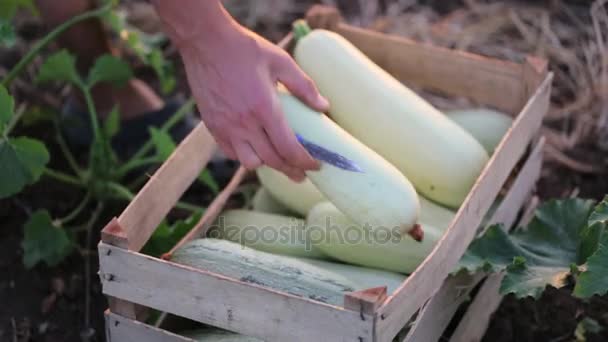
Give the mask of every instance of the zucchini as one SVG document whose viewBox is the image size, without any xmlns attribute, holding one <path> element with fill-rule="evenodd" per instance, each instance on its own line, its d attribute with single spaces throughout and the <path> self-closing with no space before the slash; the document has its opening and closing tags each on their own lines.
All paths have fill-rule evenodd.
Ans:
<svg viewBox="0 0 608 342">
<path fill-rule="evenodd" d="M 329 202 L 321 202 L 312 209 L 307 218 L 307 229 L 312 231 L 308 233 L 314 237 L 315 246 L 321 250 L 324 254 L 346 263 L 407 274 L 412 273 L 432 250 L 443 234 L 442 230 L 421 222 L 425 233 L 425 239 L 420 243 L 413 241 L 409 236 L 400 236 L 394 232 L 369 229 L 353 222 Z"/>
<path fill-rule="evenodd" d="M 318 301 L 335 305 L 342 305 L 345 292 L 355 291 L 357 287 L 355 283 L 340 275 L 287 256 L 276 255 L 252 249 L 230 241 L 206 238 L 194 240 L 184 245 L 173 254 L 172 261 L 177 263 L 194 267 L 222 275 L 245 282 L 269 288 Z"/>
<path fill-rule="evenodd" d="M 455 212 L 449 209 L 439 205 L 421 196 L 419 198 L 421 207 L 420 216 L 420 221 L 426 224 L 444 231 L 447 229 L 455 216 Z"/>
<path fill-rule="evenodd" d="M 254 195 L 252 201 L 252 209 L 255 211 L 273 214 L 286 215 L 290 215 L 290 210 L 272 196 L 268 190 L 262 186 L 257 189 Z"/>
<path fill-rule="evenodd" d="M 317 203 L 327 200 L 324 196 L 309 179 L 305 179 L 302 183 L 297 183 L 291 180 L 282 173 L 266 166 L 257 168 L 256 172 L 261 184 L 267 189 L 274 198 L 291 210 L 305 217 L 309 210 Z"/>
<path fill-rule="evenodd" d="M 399 169 L 414 185 L 418 191 L 426 197 L 449 207 L 458 207 L 462 203 L 489 159 L 485 150 L 471 135 L 440 112 L 373 62 L 352 44 L 337 33 L 320 29 L 311 30 L 300 20 L 293 26 L 297 41 L 294 52 L 295 60 L 314 81 L 323 95 L 328 99 L 331 105 L 330 112 L 332 119 L 353 136 L 385 158 Z"/>
<path fill-rule="evenodd" d="M 299 218 L 240 209 L 226 210 L 220 214 L 208 233 L 210 237 L 227 240 L 265 252 L 299 257 L 316 258 L 325 258 L 321 252 L 312 246 L 307 238 L 305 228 L 305 221 Z"/>
<path fill-rule="evenodd" d="M 324 115 L 313 110 L 283 89 L 279 89 L 278 93 L 281 104 L 289 124 L 294 131 L 313 143 L 333 151 L 353 161 L 361 168 L 362 172 L 348 171 L 323 162 L 319 171 L 306 171 L 308 178 L 326 197 L 350 218 L 361 225 L 367 224 L 373 227 L 395 227 L 400 232 L 409 234 L 418 240 L 422 240 L 423 232 L 417 224 L 420 206 L 416 191 L 408 179 L 386 160 L 354 138 Z"/>
<path fill-rule="evenodd" d="M 192 339 L 196 341 L 207 342 L 265 342 L 262 340 L 257 338 L 244 335 L 220 329 L 216 328 L 206 327 L 205 328 L 181 332 L 180 331 L 180 335 Z"/>
<path fill-rule="evenodd" d="M 480 108 L 476 109 L 457 110 L 446 112 L 446 115 L 452 120 L 467 131 L 481 143 L 488 153 L 492 154 L 506 133 L 512 125 L 514 119 L 506 114 L 487 108 Z"/>
</svg>

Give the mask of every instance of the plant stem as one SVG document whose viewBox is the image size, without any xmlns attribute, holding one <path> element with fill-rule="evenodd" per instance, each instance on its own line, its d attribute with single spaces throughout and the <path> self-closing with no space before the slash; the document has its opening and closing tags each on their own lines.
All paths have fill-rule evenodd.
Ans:
<svg viewBox="0 0 608 342">
<path fill-rule="evenodd" d="M 84 96 L 86 102 L 87 108 L 89 114 L 93 132 L 95 140 L 99 139 L 100 131 L 97 113 L 96 109 L 90 90 L 90 88 L 83 84 L 78 84 L 78 86 L 81 90 Z"/>
<path fill-rule="evenodd" d="M 132 159 L 118 169 L 118 177 L 120 178 L 122 177 L 130 171 L 139 167 L 145 166 L 153 164 L 158 164 L 162 162 L 158 160 L 160 159 L 159 158 L 155 156 L 155 157 L 144 158 L 140 159 Z"/>
<path fill-rule="evenodd" d="M 108 185 L 114 191 L 118 198 L 126 200 L 131 201 L 135 196 L 131 191 L 122 185 L 114 182 L 109 182 Z M 192 204 L 180 201 L 175 204 L 175 208 L 183 209 L 184 210 L 194 212 L 204 212 L 206 209 L 202 207 Z"/>
<path fill-rule="evenodd" d="M 84 187 L 85 186 L 82 181 L 78 178 L 62 172 L 50 169 L 51 168 L 46 168 L 45 167 L 44 172 L 45 175 L 60 181 L 66 183 L 80 187 Z"/>
<path fill-rule="evenodd" d="M 297 42 L 311 32 L 311 28 L 310 27 L 305 20 L 301 19 L 299 19 L 294 22 L 292 26 L 292 30 L 295 38 Z"/>
<path fill-rule="evenodd" d="M 162 126 L 159 131 L 167 132 L 174 126 L 193 108 L 195 103 L 193 98 L 190 98 L 176 111 L 174 115 L 169 118 Z M 153 142 L 149 139 L 131 158 L 127 163 L 127 164 L 134 160 L 141 159 L 154 147 Z"/>
<path fill-rule="evenodd" d="M 73 17 L 66 21 L 53 30 L 34 45 L 28 52 L 9 72 L 0 84 L 8 88 L 9 84 L 26 66 L 30 64 L 35 57 L 39 54 L 42 49 L 62 33 L 75 24 L 91 18 L 99 17 L 107 13 L 112 7 L 111 3 L 94 10 L 89 11 Z"/>
<path fill-rule="evenodd" d="M 14 128 L 25 112 L 25 108 L 23 107 L 17 111 L 8 124 L 8 125 L 5 130 L 4 133 L 5 136 L 9 136 L 11 132 Z"/>
<path fill-rule="evenodd" d="M 82 179 L 82 170 L 79 166 L 74 157 L 63 137 L 61 134 L 60 129 L 56 123 L 55 127 L 56 131 L 56 140 L 64 156 L 70 166 L 75 173 Z"/>
<path fill-rule="evenodd" d="M 85 255 L 85 307 L 84 324 L 85 328 L 90 328 L 90 309 L 91 297 L 90 293 L 91 287 L 91 268 L 90 255 Z M 95 224 L 104 208 L 104 202 L 99 202 L 90 219 L 87 223 L 86 228 L 87 233 L 85 245 L 85 250 L 89 250 L 92 243 L 93 237 L 93 229 Z"/>
<path fill-rule="evenodd" d="M 78 206 L 67 215 L 64 217 L 59 219 L 62 225 L 67 223 L 71 221 L 77 217 L 79 215 L 89 202 L 91 198 L 91 193 L 87 192 L 85 196 L 80 202 Z"/>
</svg>

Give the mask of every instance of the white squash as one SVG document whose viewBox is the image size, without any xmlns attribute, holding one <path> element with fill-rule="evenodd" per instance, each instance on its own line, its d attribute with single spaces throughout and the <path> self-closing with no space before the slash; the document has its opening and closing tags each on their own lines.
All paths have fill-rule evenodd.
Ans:
<svg viewBox="0 0 608 342">
<path fill-rule="evenodd" d="M 307 218 L 307 227 L 312 243 L 326 255 L 346 263 L 367 267 L 402 273 L 411 273 L 430 253 L 443 234 L 442 230 L 421 222 L 425 233 L 425 237 L 422 243 L 416 242 L 408 236 L 400 236 L 389 230 L 367 229 L 355 223 L 347 217 L 332 204 L 328 202 L 321 202 L 312 209 Z"/>
<path fill-rule="evenodd" d="M 305 228 L 305 221 L 295 217 L 238 209 L 223 211 L 218 217 L 208 233 L 208 237 L 228 240 L 252 248 L 269 253 L 308 258 L 326 258 L 319 250 L 312 246 L 307 238 Z"/>
<path fill-rule="evenodd" d="M 362 225 L 368 224 L 373 227 L 384 227 L 397 228 L 400 232 L 408 234 L 421 241 L 423 233 L 417 223 L 419 212 L 419 201 L 415 189 L 405 176 L 386 160 L 354 138 L 323 114 L 314 111 L 284 90 L 278 90 L 279 98 L 288 122 L 292 129 L 309 141 L 337 153 L 350 160 L 355 162 L 362 172 L 348 171 L 323 162 L 319 171 L 307 171 L 307 176 L 326 197 L 351 219 Z"/>
<path fill-rule="evenodd" d="M 456 110 L 446 112 L 446 115 L 460 126 L 466 130 L 482 144 L 488 153 L 492 154 L 506 133 L 512 125 L 513 119 L 509 115 L 487 108 L 480 108 L 476 109 Z"/>
<path fill-rule="evenodd" d="M 289 209 L 273 197 L 267 189 L 261 186 L 256 191 L 252 199 L 252 209 L 255 211 L 266 213 L 283 215 L 287 215 L 291 214 Z"/>
<path fill-rule="evenodd" d="M 275 199 L 291 210 L 305 217 L 309 210 L 317 203 L 327 200 L 325 197 L 308 178 L 300 183 L 294 182 L 282 173 L 275 170 L 269 167 L 263 166 L 256 170 L 257 176 L 264 188 L 266 188 Z"/>
<path fill-rule="evenodd" d="M 337 33 L 320 29 L 307 33 L 301 22 L 294 26 L 298 39 L 294 52 L 295 59 L 305 72 L 314 80 L 320 91 L 331 102 L 330 114 L 333 120 L 355 137 L 392 163 L 411 181 L 419 192 L 428 198 L 450 207 L 458 207 L 464 200 L 488 160 L 487 152 L 471 135 L 440 112 L 373 62 L 352 44 Z"/>
</svg>

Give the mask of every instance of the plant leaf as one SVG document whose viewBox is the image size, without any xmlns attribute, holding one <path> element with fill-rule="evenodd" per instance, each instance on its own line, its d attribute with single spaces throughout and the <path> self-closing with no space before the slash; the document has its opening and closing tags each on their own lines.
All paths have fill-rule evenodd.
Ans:
<svg viewBox="0 0 608 342">
<path fill-rule="evenodd" d="M 603 234 L 603 239 L 595 253 L 591 255 L 587 261 L 586 269 L 579 277 L 573 292 L 574 295 L 581 298 L 588 298 L 594 295 L 602 295 L 608 293 L 608 234 Z"/>
<path fill-rule="evenodd" d="M 61 50 L 47 58 L 40 68 L 37 79 L 37 82 L 41 82 L 60 81 L 69 82 L 73 84 L 80 84 L 81 80 L 76 68 L 75 57 L 65 50 Z"/>
<path fill-rule="evenodd" d="M 177 243 L 197 224 L 203 213 L 196 213 L 185 220 L 181 220 L 177 221 L 171 225 L 164 221 L 159 225 L 151 237 L 143 248 L 142 253 L 156 257 L 158 257 L 167 252 Z"/>
<path fill-rule="evenodd" d="M 461 260 L 459 266 L 459 270 L 465 269 L 471 272 L 482 270 L 497 272 L 506 270 L 506 274 L 501 287 L 501 294 L 513 293 L 518 297 L 532 296 L 536 298 L 540 295 L 547 285 L 562 287 L 565 283 L 565 276 L 569 274 L 573 264 L 581 264 L 579 256 L 579 246 L 584 243 L 582 239 L 586 236 L 582 233 L 587 227 L 587 220 L 593 209 L 593 201 L 577 199 L 549 201 L 538 208 L 533 219 L 526 228 L 517 230 L 513 234 L 508 234 L 498 226 L 493 226 L 481 237 L 473 242 Z"/>
<path fill-rule="evenodd" d="M 106 54 L 98 58 L 89 73 L 87 84 L 90 87 L 99 82 L 109 82 L 117 86 L 123 86 L 132 76 L 132 71 L 129 65 L 124 61 L 111 55 Z"/>
<path fill-rule="evenodd" d="M 119 132 L 120 128 L 120 116 L 119 111 L 117 106 L 115 106 L 106 119 L 105 119 L 103 127 L 106 136 L 110 139 L 112 138 Z"/>
<path fill-rule="evenodd" d="M 176 147 L 176 145 L 172 138 L 167 132 L 160 130 L 155 127 L 150 127 L 150 133 L 152 141 L 156 149 L 158 158 L 162 161 L 166 160 L 172 154 Z"/>
<path fill-rule="evenodd" d="M 24 251 L 23 262 L 28 269 L 33 267 L 40 262 L 44 262 L 49 266 L 54 266 L 60 263 L 72 250 L 72 243 L 69 238 L 64 229 L 55 226 L 49 214 L 46 210 L 40 210 L 33 213 L 25 225 L 24 230 L 24 237 L 22 243 L 22 247 Z"/>
<path fill-rule="evenodd" d="M 19 192 L 27 185 L 36 182 L 39 178 L 49 160 L 49 154 L 44 144 L 37 140 L 25 137 L 19 137 L 12 139 L 4 139 L 0 138 L 0 175 L 0 199 L 8 197 Z"/>
<path fill-rule="evenodd" d="M 2 0 L 0 3 L 0 19 L 8 20 L 12 18 L 15 14 L 19 7 L 27 8 L 31 12 L 36 15 L 38 14 L 37 8 L 34 4 L 33 0 Z"/>
<path fill-rule="evenodd" d="M 0 46 L 11 47 L 13 47 L 16 41 L 16 37 L 13 25 L 8 21 L 0 18 Z"/>
<path fill-rule="evenodd" d="M 4 86 L 0 85 L 0 133 L 3 133 L 6 127 L 12 118 L 14 114 L 14 102 L 13 98 L 9 95 L 8 90 Z"/>
<path fill-rule="evenodd" d="M 198 177 L 198 180 L 204 184 L 212 190 L 214 194 L 220 193 L 219 192 L 219 186 L 218 184 L 211 173 L 208 169 L 204 169 Z"/>
</svg>

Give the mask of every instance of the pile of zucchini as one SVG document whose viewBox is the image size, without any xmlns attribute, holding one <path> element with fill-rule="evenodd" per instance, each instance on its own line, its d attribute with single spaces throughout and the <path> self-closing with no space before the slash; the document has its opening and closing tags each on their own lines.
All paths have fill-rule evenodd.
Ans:
<svg viewBox="0 0 608 342">
<path fill-rule="evenodd" d="M 261 184 L 248 208 L 224 211 L 210 230 L 208 238 L 192 241 L 174 254 L 173 261 L 209 270 L 248 282 L 340 306 L 344 292 L 385 285 L 392 291 L 426 258 L 445 231 L 493 152 L 511 125 L 511 117 L 483 107 L 444 114 L 382 69 L 338 33 L 320 29 L 311 30 L 301 20 L 293 26 L 297 41 L 294 52 L 295 60 L 314 81 L 331 106 L 328 115 L 312 110 L 280 86 L 277 90 L 285 114 L 292 129 L 306 139 L 338 153 L 355 162 L 364 172 L 352 172 L 324 163 L 318 171 L 308 172 L 305 182 L 296 183 L 271 168 L 261 166 L 256 172 Z"/>
</svg>

